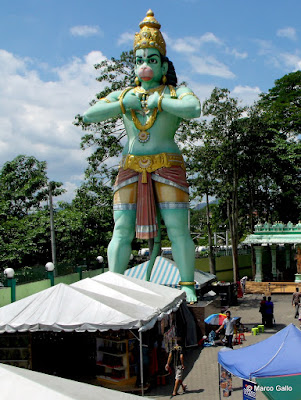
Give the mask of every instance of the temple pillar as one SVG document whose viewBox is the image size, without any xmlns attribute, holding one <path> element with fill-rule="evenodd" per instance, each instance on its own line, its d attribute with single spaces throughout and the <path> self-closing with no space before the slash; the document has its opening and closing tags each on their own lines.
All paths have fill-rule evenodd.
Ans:
<svg viewBox="0 0 301 400">
<path fill-rule="evenodd" d="M 271 250 L 272 266 L 272 272 L 273 278 L 277 279 L 277 275 L 276 258 L 277 257 L 276 255 L 277 245 L 272 245 L 270 246 Z"/>
<path fill-rule="evenodd" d="M 286 269 L 289 269 L 290 267 L 291 250 L 291 245 L 287 244 L 285 244 L 285 251 Z"/>
<path fill-rule="evenodd" d="M 261 246 L 254 246 L 255 251 L 256 263 L 256 267 L 255 282 L 262 282 L 262 261 L 263 247 Z"/>
<path fill-rule="evenodd" d="M 299 244 L 297 244 L 296 247 L 296 258 L 295 256 L 297 267 L 297 273 L 295 275 L 295 282 L 301 283 L 301 245 Z"/>
</svg>

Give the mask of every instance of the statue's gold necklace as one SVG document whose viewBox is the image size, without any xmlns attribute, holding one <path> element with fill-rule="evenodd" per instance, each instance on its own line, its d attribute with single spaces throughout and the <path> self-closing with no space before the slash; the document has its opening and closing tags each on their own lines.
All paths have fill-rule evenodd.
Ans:
<svg viewBox="0 0 301 400">
<path fill-rule="evenodd" d="M 135 110 L 131 110 L 131 115 L 135 126 L 139 131 L 138 138 L 139 142 L 144 143 L 148 141 L 150 137 L 150 133 L 148 131 L 153 125 L 157 117 L 158 108 L 154 108 L 153 112 L 147 120 L 145 124 L 142 124 L 139 120 L 136 114 Z M 160 86 L 152 89 L 146 90 L 140 86 L 135 87 L 134 92 L 141 94 L 141 103 L 144 116 L 150 112 L 147 108 L 147 100 L 150 94 L 157 92 L 161 95 L 161 94 L 165 88 L 165 84 Z"/>
</svg>

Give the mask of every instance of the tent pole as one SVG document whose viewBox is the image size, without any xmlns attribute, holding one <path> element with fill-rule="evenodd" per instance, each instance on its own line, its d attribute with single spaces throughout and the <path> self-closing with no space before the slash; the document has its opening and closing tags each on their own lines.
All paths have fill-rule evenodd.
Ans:
<svg viewBox="0 0 301 400">
<path fill-rule="evenodd" d="M 143 359 L 142 342 L 142 332 L 139 330 L 140 354 L 140 375 L 141 393 L 143 397 L 144 395 L 144 387 L 143 370 Z"/>
</svg>

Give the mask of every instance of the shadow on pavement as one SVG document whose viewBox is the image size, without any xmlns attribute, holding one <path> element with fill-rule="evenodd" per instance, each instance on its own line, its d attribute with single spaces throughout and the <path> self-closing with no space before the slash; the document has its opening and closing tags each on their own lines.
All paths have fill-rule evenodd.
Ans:
<svg viewBox="0 0 301 400">
<path fill-rule="evenodd" d="M 184 358 L 184 366 L 185 364 L 184 377 L 183 381 L 185 384 L 185 379 L 190 372 L 193 368 L 195 363 L 198 359 L 201 353 L 202 349 L 199 347 L 194 347 L 185 349 Z M 167 396 L 171 394 L 173 389 L 175 380 L 174 381 L 175 375 L 173 370 L 171 374 L 166 381 L 166 385 L 160 385 L 154 386 L 149 389 L 147 393 L 148 396 Z M 200 393 L 204 391 L 204 389 L 190 390 L 188 386 L 186 393 Z M 181 392 L 181 387 L 178 391 Z"/>
</svg>

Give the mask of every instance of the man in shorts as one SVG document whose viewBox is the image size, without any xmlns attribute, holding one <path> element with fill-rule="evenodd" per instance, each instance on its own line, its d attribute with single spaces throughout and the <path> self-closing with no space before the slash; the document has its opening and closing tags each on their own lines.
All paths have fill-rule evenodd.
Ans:
<svg viewBox="0 0 301 400">
<path fill-rule="evenodd" d="M 173 391 L 172 396 L 176 396 L 178 394 L 178 390 L 181 385 L 184 393 L 185 393 L 188 386 L 183 383 L 183 374 L 185 366 L 184 365 L 184 359 L 183 350 L 181 346 L 177 344 L 172 348 L 172 349 L 169 354 L 166 366 L 165 367 L 166 371 L 169 371 L 171 362 L 173 362 L 175 373 L 175 383 Z"/>
</svg>

